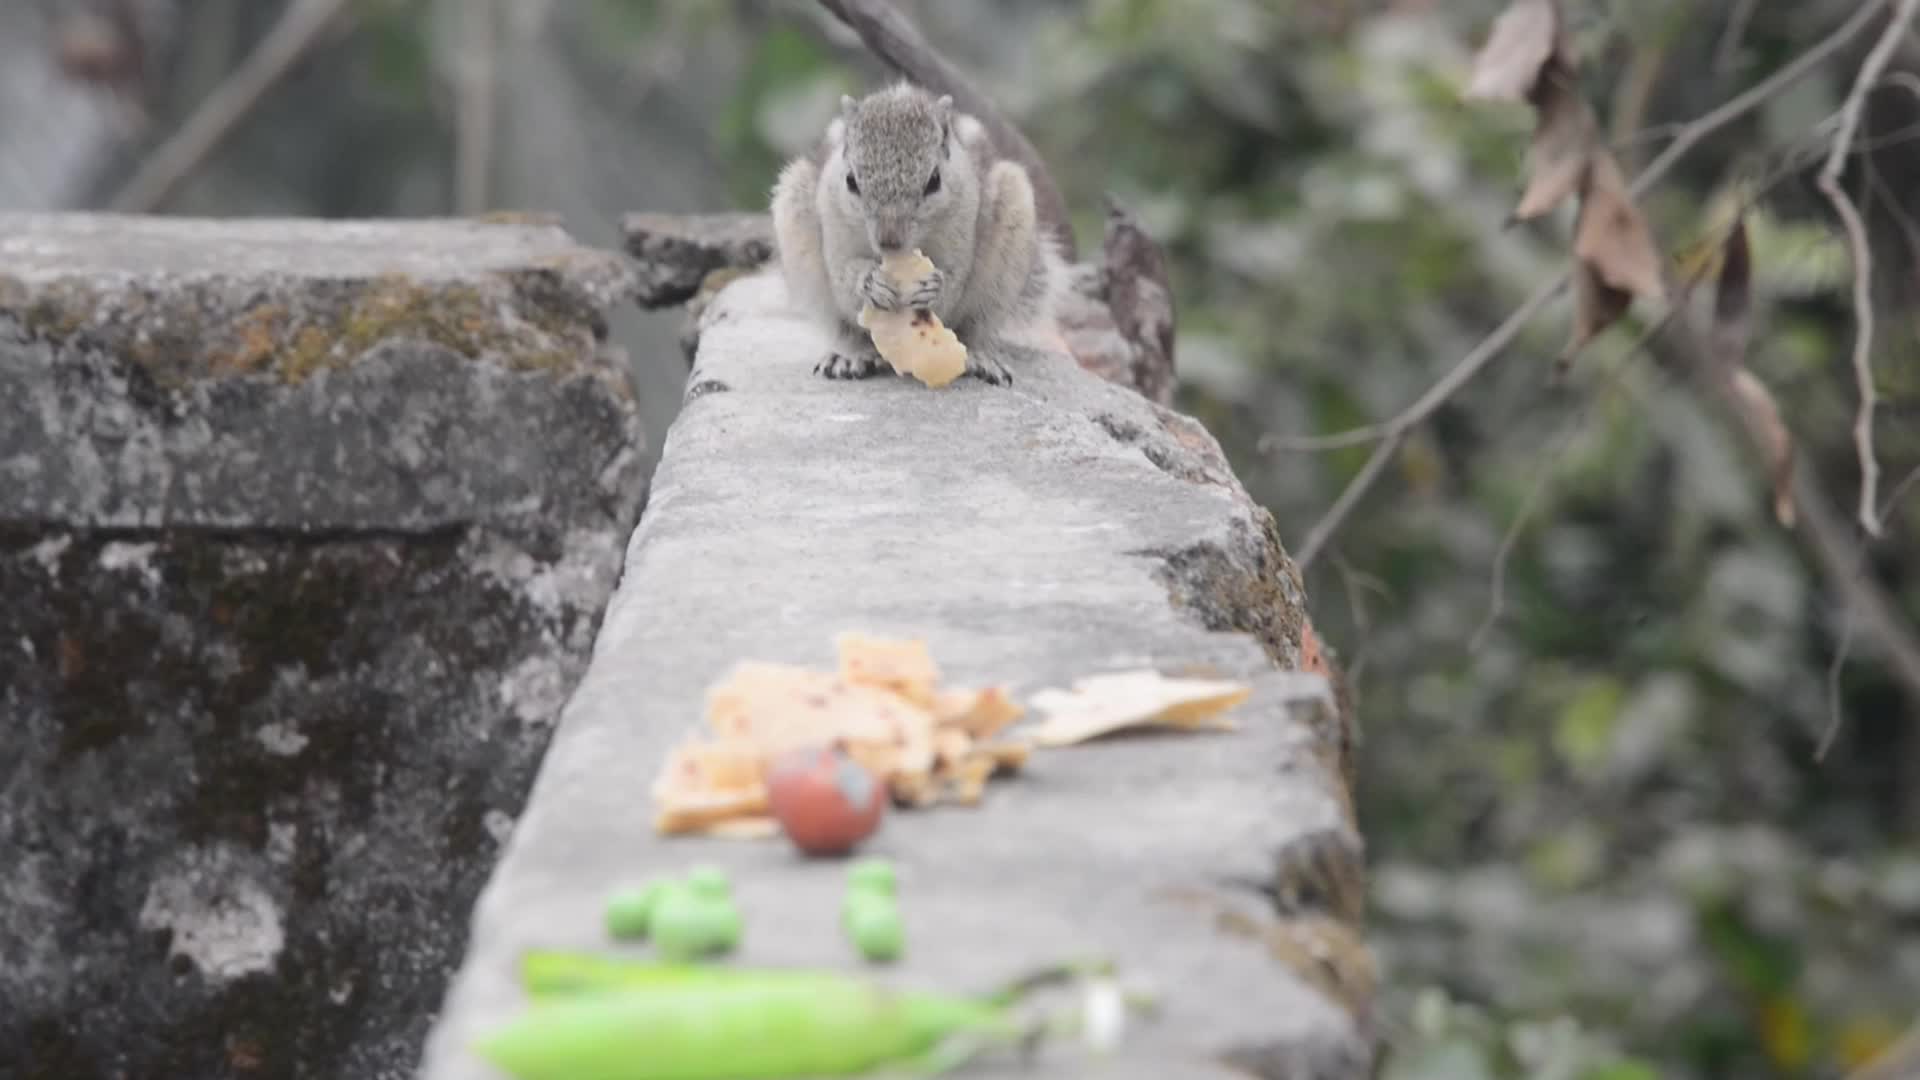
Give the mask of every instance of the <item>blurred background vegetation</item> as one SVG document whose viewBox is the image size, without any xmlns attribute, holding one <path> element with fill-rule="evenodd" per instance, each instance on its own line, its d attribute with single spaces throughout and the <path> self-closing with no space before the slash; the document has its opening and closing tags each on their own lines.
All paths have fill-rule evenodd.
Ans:
<svg viewBox="0 0 1920 1080">
<path fill-rule="evenodd" d="M 1806 551 L 1771 519 L 1766 491 L 1725 429 L 1633 350 L 1635 326 L 1611 330 L 1558 386 L 1549 377 L 1571 314 L 1563 301 L 1415 436 L 1308 576 L 1318 623 L 1352 669 L 1364 728 L 1362 787 L 1389 1077 L 1794 1078 L 1846 1076 L 1913 1023 L 1920 994 L 1920 715 L 1864 635 L 1830 684 L 1849 614 Z M 923 0 L 905 4 L 936 44 L 980 79 L 1053 164 L 1086 251 L 1098 246 L 1102 192 L 1123 197 L 1167 247 L 1179 311 L 1180 407 L 1205 420 L 1295 546 L 1365 459 L 1368 447 L 1318 455 L 1262 451 L 1261 436 L 1318 434 L 1386 418 L 1415 397 L 1566 261 L 1567 217 L 1507 229 L 1532 120 L 1525 108 L 1466 107 L 1458 92 L 1498 0 Z M 805 0 L 350 0 L 350 9 L 154 209 L 190 215 L 404 216 L 504 208 L 558 212 L 584 240 L 614 247 L 621 212 L 762 208 L 777 166 L 822 128 L 838 97 L 884 77 L 851 37 Z M 0 209 L 106 207 L 144 159 L 237 69 L 291 5 L 283 0 L 10 0 L 0 12 Z M 1873 33 L 1812 76 L 1698 147 L 1645 205 L 1669 253 L 1697 253 L 1729 200 L 1758 191 L 1754 368 L 1777 393 L 1808 457 L 1844 506 L 1857 490 L 1847 253 L 1811 183 L 1823 136 Z M 1630 170 L 1693 117 L 1792 60 L 1847 16 L 1848 0 L 1568 0 L 1586 90 Z M 1920 374 L 1914 330 L 1920 163 L 1920 40 L 1907 40 L 1868 110 L 1863 153 L 1847 174 L 1875 235 L 1883 493 L 1920 464 Z M 634 312 L 615 327 L 633 357 L 656 447 L 679 402 L 678 316 Z M 1865 570 L 1913 621 L 1920 613 L 1920 496 L 1901 503 Z M 1477 640 L 1511 527 L 1503 612 Z M 1837 716 L 1831 752 L 1814 750 Z"/>
</svg>

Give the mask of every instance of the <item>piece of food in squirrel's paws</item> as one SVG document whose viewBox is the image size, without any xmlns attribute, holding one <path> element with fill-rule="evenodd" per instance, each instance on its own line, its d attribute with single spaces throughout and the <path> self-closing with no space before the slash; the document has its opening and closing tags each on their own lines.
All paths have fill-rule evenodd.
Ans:
<svg viewBox="0 0 1920 1080">
<path fill-rule="evenodd" d="M 877 351 L 898 373 L 911 375 L 931 387 L 943 387 L 961 376 L 966 370 L 966 347 L 934 314 L 924 310 L 879 311 L 869 304 L 863 307 L 858 320 L 861 327 L 869 331 Z M 889 255 L 882 260 L 882 268 L 900 292 L 907 293 L 934 269 L 933 263 L 917 249 L 909 255 Z"/>
</svg>

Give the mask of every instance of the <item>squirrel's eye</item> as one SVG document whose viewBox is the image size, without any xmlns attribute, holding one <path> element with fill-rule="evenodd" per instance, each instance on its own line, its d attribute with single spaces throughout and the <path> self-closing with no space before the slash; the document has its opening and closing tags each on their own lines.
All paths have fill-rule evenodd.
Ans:
<svg viewBox="0 0 1920 1080">
<path fill-rule="evenodd" d="M 855 194 L 859 194 L 859 188 L 855 178 L 850 170 L 846 176 L 846 187 L 849 192 Z"/>
<path fill-rule="evenodd" d="M 941 182 L 939 171 L 936 169 L 927 183 L 925 189 L 925 194 L 932 195 L 940 190 Z"/>
</svg>

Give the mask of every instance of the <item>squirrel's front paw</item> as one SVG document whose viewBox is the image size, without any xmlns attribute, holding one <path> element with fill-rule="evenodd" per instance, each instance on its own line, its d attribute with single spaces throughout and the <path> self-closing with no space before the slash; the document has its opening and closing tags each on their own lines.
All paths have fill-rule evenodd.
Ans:
<svg viewBox="0 0 1920 1080">
<path fill-rule="evenodd" d="M 898 290 L 877 263 L 862 276 L 859 285 L 862 298 L 875 309 L 887 312 L 900 310 L 902 299 Z"/>
<path fill-rule="evenodd" d="M 913 289 L 906 297 L 906 305 L 913 310 L 930 310 L 936 306 L 945 285 L 945 273 L 934 267 Z"/>
</svg>

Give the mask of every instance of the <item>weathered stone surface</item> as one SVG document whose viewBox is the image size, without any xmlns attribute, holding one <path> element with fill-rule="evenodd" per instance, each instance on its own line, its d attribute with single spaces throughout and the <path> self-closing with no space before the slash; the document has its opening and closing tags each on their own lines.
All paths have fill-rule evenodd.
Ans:
<svg viewBox="0 0 1920 1080">
<path fill-rule="evenodd" d="M 704 691 L 736 661 L 749 658 L 828 665 L 838 630 L 925 637 L 954 683 L 1011 682 L 1023 694 L 1103 669 L 1207 669 L 1256 681 L 1238 733 L 1213 737 L 1128 739 L 1041 754 L 1025 775 L 992 786 L 982 807 L 893 813 L 868 850 L 898 861 L 909 959 L 884 977 L 902 983 L 978 989 L 1062 957 L 1106 953 L 1163 991 L 1165 1011 L 1113 1062 L 1055 1060 L 1048 1076 L 1349 1078 L 1367 1075 L 1372 970 L 1360 935 L 1361 849 L 1338 764 L 1342 734 L 1320 678 L 1299 673 L 1302 595 L 1268 518 L 1244 494 L 1203 429 L 1050 353 L 1018 372 L 1012 390 L 965 380 L 937 393 L 904 378 L 832 383 L 809 373 L 818 333 L 787 305 L 776 275 L 762 272 L 727 285 L 706 312 L 688 403 L 668 435 L 651 497 L 585 678 L 567 706 L 524 813 L 474 914 L 472 946 L 425 1053 L 424 1080 L 498 1080 L 469 1050 L 473 1039 L 523 1005 L 513 981 L 517 956 L 529 946 L 602 946 L 600 908 L 611 889 L 710 862 L 729 871 L 748 923 L 738 962 L 855 968 L 859 961 L 835 927 L 845 865 L 801 861 L 778 843 L 656 838 L 645 791 L 668 749 L 700 721 Z M 1024 1075 L 992 1064 L 965 1075 Z"/>
<path fill-rule="evenodd" d="M 0 216 L 0 644 L 0 1074 L 40 1077 L 407 1077 L 466 934 L 465 916 L 520 805 L 557 713 L 582 671 L 644 495 L 643 443 L 623 363 L 604 352 L 594 327 L 626 286 L 619 258 L 579 249 L 557 230 L 453 223 L 342 224 Z"/>
<path fill-rule="evenodd" d="M 638 284 L 635 298 L 645 308 L 673 307 L 693 300 L 710 273 L 730 269 L 754 269 L 771 259 L 775 250 L 771 221 L 766 214 L 746 213 L 687 215 L 636 213 L 627 215 L 623 222 L 627 251 L 633 257 Z"/>
</svg>

